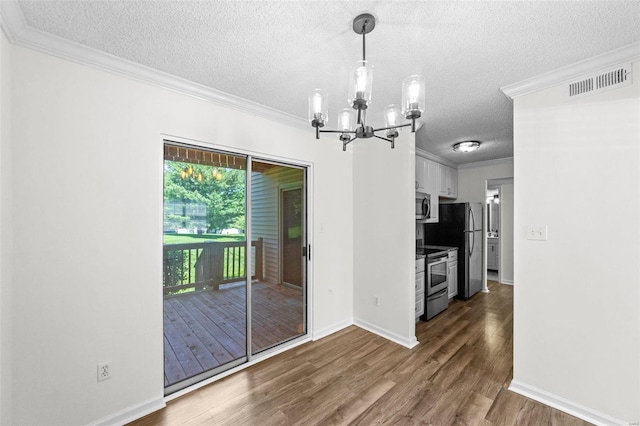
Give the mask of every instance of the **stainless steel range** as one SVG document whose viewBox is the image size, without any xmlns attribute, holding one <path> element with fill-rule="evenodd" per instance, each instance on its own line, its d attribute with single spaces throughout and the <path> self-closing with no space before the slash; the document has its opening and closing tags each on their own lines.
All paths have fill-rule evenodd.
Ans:
<svg viewBox="0 0 640 426">
<path fill-rule="evenodd" d="M 439 313 L 448 308 L 448 270 L 447 265 L 448 255 L 448 251 L 440 251 L 427 256 L 427 287 L 424 319 L 429 320 Z"/>
<path fill-rule="evenodd" d="M 440 248 L 436 248 L 422 247 L 420 239 L 417 242 L 417 252 L 426 255 L 427 259 L 426 266 L 425 307 L 425 313 L 419 318 L 425 321 L 429 320 L 448 307 L 448 269 L 447 264 L 448 254 L 448 250 Z"/>
</svg>

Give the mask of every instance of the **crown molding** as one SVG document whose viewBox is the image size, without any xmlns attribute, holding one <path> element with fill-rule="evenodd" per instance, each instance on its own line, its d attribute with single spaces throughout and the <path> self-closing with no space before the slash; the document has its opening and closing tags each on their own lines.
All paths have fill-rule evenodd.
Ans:
<svg viewBox="0 0 640 426">
<path fill-rule="evenodd" d="M 513 165 L 513 157 L 508 157 L 506 158 L 496 159 L 478 162 L 470 163 L 466 163 L 458 165 L 458 169 L 466 169 L 471 168 L 482 167 L 502 165 Z"/>
<path fill-rule="evenodd" d="M 512 99 L 566 83 L 581 79 L 589 74 L 625 63 L 633 62 L 640 59 L 640 43 L 633 43 L 591 58 L 586 59 L 562 68 L 549 72 L 512 84 L 505 86 L 500 89 L 506 96 Z"/>
<path fill-rule="evenodd" d="M 10 43 L 54 56 L 96 69 L 185 95 L 198 99 L 241 111 L 279 123 L 298 128 L 308 130 L 310 126 L 304 119 L 210 87 L 145 66 L 44 32 L 27 26 L 23 14 L 16 0 L 2 0 L 0 4 L 0 26 Z"/>
<path fill-rule="evenodd" d="M 459 166 L 452 162 L 438 156 L 422 149 L 416 147 L 415 152 L 418 156 L 429 159 L 438 163 L 454 168 L 459 168 L 457 167 Z"/>
</svg>

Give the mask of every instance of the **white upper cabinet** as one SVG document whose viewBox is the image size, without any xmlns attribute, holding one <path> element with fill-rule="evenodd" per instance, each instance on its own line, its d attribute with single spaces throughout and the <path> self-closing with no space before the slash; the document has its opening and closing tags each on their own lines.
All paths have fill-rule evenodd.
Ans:
<svg viewBox="0 0 640 426">
<path fill-rule="evenodd" d="M 422 157 L 416 156 L 416 164 L 415 177 L 416 181 L 415 184 L 415 188 L 416 192 L 422 192 L 426 193 L 426 162 L 427 160 Z"/>
<path fill-rule="evenodd" d="M 431 218 L 425 221 L 428 223 L 433 222 L 438 222 L 439 204 L 439 198 L 457 198 L 457 192 L 458 180 L 457 169 L 445 165 L 416 154 L 415 187 L 415 191 L 431 195 Z"/>
<path fill-rule="evenodd" d="M 426 168 L 426 176 L 427 184 L 426 182 L 427 193 L 433 194 L 431 196 L 437 197 L 439 190 L 439 164 L 433 161 L 428 159 L 424 159 Z"/>
<path fill-rule="evenodd" d="M 426 185 L 426 192 L 431 195 L 431 218 L 426 223 L 437 223 L 439 220 L 438 213 L 439 215 L 439 196 L 438 198 L 439 182 L 438 178 L 439 172 L 438 163 L 428 159 L 424 159 L 425 163 Z"/>
<path fill-rule="evenodd" d="M 438 164 L 439 168 L 439 187 L 438 193 L 441 197 L 452 198 L 457 198 L 457 192 L 458 180 L 457 169 L 442 164 Z"/>
</svg>

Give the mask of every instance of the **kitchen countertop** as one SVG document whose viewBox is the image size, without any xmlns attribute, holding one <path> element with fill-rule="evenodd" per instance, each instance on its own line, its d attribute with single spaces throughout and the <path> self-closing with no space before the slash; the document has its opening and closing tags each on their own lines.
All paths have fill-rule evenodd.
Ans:
<svg viewBox="0 0 640 426">
<path fill-rule="evenodd" d="M 417 250 L 432 249 L 440 249 L 443 251 L 447 251 L 456 250 L 459 248 L 455 247 L 444 246 L 430 245 L 424 245 L 422 246 L 417 246 L 416 248 Z"/>
<path fill-rule="evenodd" d="M 453 250 L 458 250 L 458 247 L 441 246 L 433 245 L 424 245 L 420 246 L 416 246 L 416 256 L 425 255 L 423 250 L 442 250 L 438 252 L 431 253 L 426 257 L 430 258 L 435 257 L 446 253 Z"/>
</svg>

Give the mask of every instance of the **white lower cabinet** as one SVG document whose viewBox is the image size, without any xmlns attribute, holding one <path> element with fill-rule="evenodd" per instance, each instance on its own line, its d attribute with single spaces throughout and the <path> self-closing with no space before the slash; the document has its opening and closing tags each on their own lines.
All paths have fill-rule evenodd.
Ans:
<svg viewBox="0 0 640 426">
<path fill-rule="evenodd" d="M 458 264 L 457 255 L 458 250 L 450 250 L 447 263 L 448 273 L 448 298 L 450 299 L 454 297 L 458 294 Z"/>
<path fill-rule="evenodd" d="M 494 238 L 489 238 L 487 245 L 487 269 L 498 270 L 499 266 L 499 243 L 498 239 Z"/>
<path fill-rule="evenodd" d="M 448 264 L 449 274 L 449 278 L 448 295 L 449 299 L 455 297 L 458 293 L 458 263 L 459 262 L 455 261 Z"/>
<path fill-rule="evenodd" d="M 425 271 L 420 272 L 416 273 L 415 292 L 415 317 L 417 321 L 420 316 L 424 314 L 424 307 L 425 299 L 424 295 L 425 287 Z"/>
</svg>

